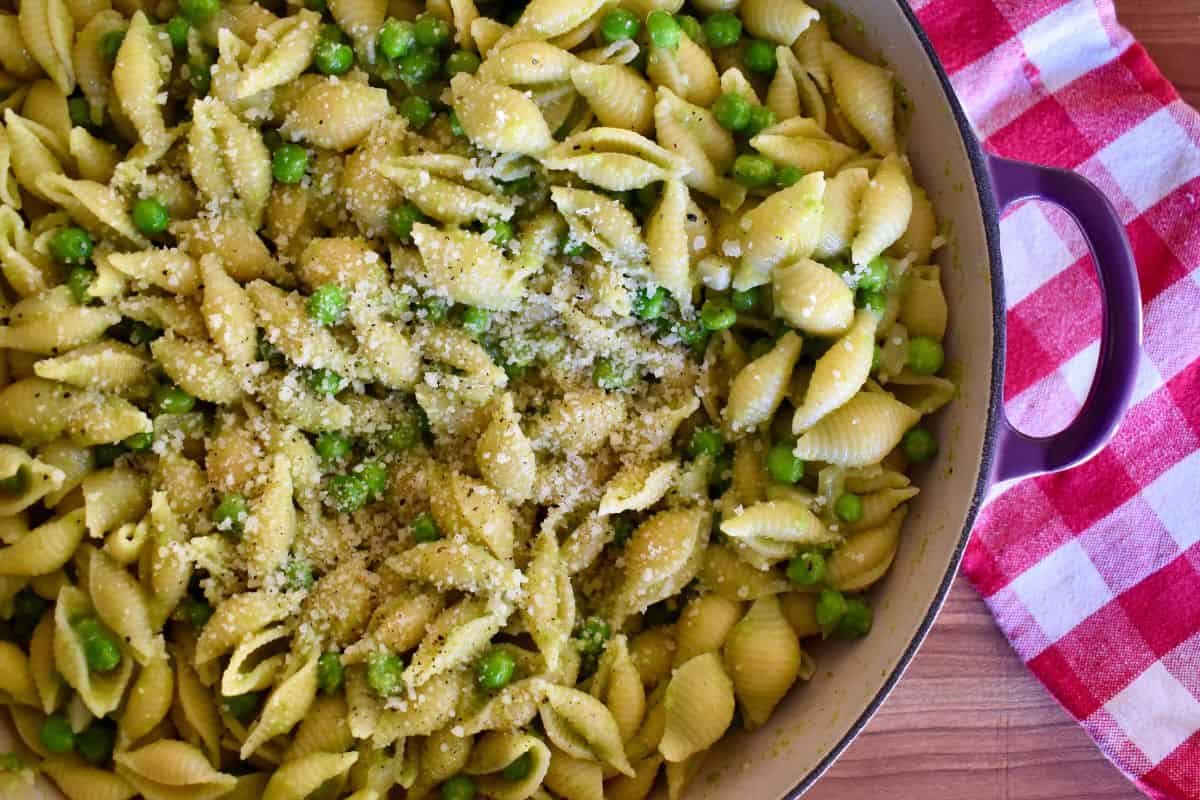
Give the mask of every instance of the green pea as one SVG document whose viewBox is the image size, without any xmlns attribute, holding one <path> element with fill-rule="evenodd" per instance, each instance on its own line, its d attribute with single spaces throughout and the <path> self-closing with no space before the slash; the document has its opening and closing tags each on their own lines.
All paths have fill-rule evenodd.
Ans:
<svg viewBox="0 0 1200 800">
<path fill-rule="evenodd" d="M 422 85 L 433 79 L 437 74 L 439 66 L 436 52 L 426 47 L 417 47 L 409 53 L 402 57 L 399 63 L 400 77 L 410 88 Z"/>
<path fill-rule="evenodd" d="M 253 719 L 259 709 L 260 695 L 255 692 L 248 692 L 242 694 L 224 697 L 221 704 L 224 711 L 236 720 L 244 723 Z"/>
<path fill-rule="evenodd" d="M 318 42 L 328 42 L 348 44 L 350 40 L 346 34 L 338 25 L 330 23 L 325 23 L 320 26 L 318 34 Z"/>
<path fill-rule="evenodd" d="M 339 654 L 334 652 L 325 652 L 319 658 L 317 668 L 317 678 L 319 690 L 326 694 L 333 694 L 341 690 L 344 682 L 344 669 Z"/>
<path fill-rule="evenodd" d="M 341 321 L 347 312 L 348 300 L 345 291 L 339 286 L 335 284 L 326 284 L 317 288 L 307 300 L 307 310 L 308 316 L 320 325 L 333 325 Z"/>
<path fill-rule="evenodd" d="M 490 313 L 485 309 L 473 306 L 469 306 L 463 309 L 460 321 L 464 330 L 477 337 L 485 333 L 490 326 Z"/>
<path fill-rule="evenodd" d="M 189 412 L 195 407 L 196 399 L 181 388 L 173 385 L 160 386 L 155 390 L 153 398 L 153 406 L 156 414 L 181 414 Z"/>
<path fill-rule="evenodd" d="M 730 329 L 737 322 L 737 313 L 727 300 L 720 298 L 711 298 L 705 302 L 701 309 L 700 320 L 705 329 L 709 331 L 718 331 Z"/>
<path fill-rule="evenodd" d="M 820 594 L 816 608 L 816 621 L 821 627 L 825 636 L 828 637 L 838 625 L 847 612 L 847 603 L 845 597 L 840 591 L 833 589 L 823 589 Z"/>
<path fill-rule="evenodd" d="M 386 650 L 377 650 L 368 654 L 367 658 L 366 673 L 367 683 L 370 689 L 378 696 L 384 698 L 394 696 L 402 690 L 403 684 L 402 676 L 404 665 L 398 656 Z"/>
<path fill-rule="evenodd" d="M 761 306 L 762 302 L 762 287 L 754 287 L 746 290 L 734 290 L 731 294 L 730 299 L 730 303 L 735 311 L 742 313 L 750 312 Z"/>
<path fill-rule="evenodd" d="M 236 536 L 240 536 L 249 513 L 249 508 L 246 500 L 240 493 L 226 493 L 214 510 L 212 516 L 213 522 L 219 531 L 230 533 Z"/>
<path fill-rule="evenodd" d="M 218 0 L 181 0 L 180 7 L 180 14 L 195 26 L 202 26 L 216 15 L 220 7 Z"/>
<path fill-rule="evenodd" d="M 428 512 L 423 512 L 414 519 L 411 525 L 413 539 L 418 543 L 426 543 L 436 541 L 442 538 L 440 530 L 436 522 Z"/>
<path fill-rule="evenodd" d="M 758 135 L 762 131 L 772 127 L 777 124 L 777 118 L 773 111 L 765 106 L 752 106 L 750 110 L 750 118 L 746 127 L 743 132 L 747 137 L 751 138 Z"/>
<path fill-rule="evenodd" d="M 681 32 L 681 28 L 672 15 L 665 11 L 655 10 L 650 13 L 646 19 L 647 31 L 652 45 L 660 49 L 674 50 L 679 47 Z"/>
<path fill-rule="evenodd" d="M 630 384 L 633 376 L 628 368 L 608 358 L 597 358 L 593 366 L 592 375 L 593 383 L 598 387 L 607 391 L 613 391 L 625 388 Z"/>
<path fill-rule="evenodd" d="M 120 325 L 126 331 L 124 337 L 130 344 L 135 346 L 147 344 L 162 336 L 163 330 L 140 321 L 126 318 Z"/>
<path fill-rule="evenodd" d="M 86 127 L 91 124 L 90 107 L 86 99 L 82 97 L 71 97 L 68 102 L 68 113 L 72 126 L 81 127 Z"/>
<path fill-rule="evenodd" d="M 890 282 L 891 272 L 890 266 L 884 258 L 879 257 L 870 261 L 857 277 L 857 281 L 854 288 L 875 292 L 882 292 L 886 290 Z"/>
<path fill-rule="evenodd" d="M 414 225 L 427 219 L 425 215 L 415 206 L 409 203 L 394 207 L 390 212 L 387 219 L 387 224 L 390 231 L 403 242 L 410 241 Z"/>
<path fill-rule="evenodd" d="M 340 432 L 321 432 L 314 441 L 314 449 L 324 462 L 335 462 L 345 457 L 351 451 L 352 443 L 348 437 Z"/>
<path fill-rule="evenodd" d="M 344 474 L 331 477 L 328 484 L 329 499 L 332 505 L 339 511 L 346 513 L 351 513 L 357 511 L 365 506 L 369 498 L 370 493 L 365 481 L 359 476 L 352 474 Z"/>
<path fill-rule="evenodd" d="M 306 382 L 310 389 L 320 395 L 330 396 L 335 395 L 344 389 L 347 382 L 341 375 L 330 369 L 318 368 L 307 371 Z"/>
<path fill-rule="evenodd" d="M 515 782 L 523 780 L 529 775 L 532 770 L 533 762 L 532 755 L 528 750 L 525 753 L 506 766 L 501 772 L 502 777 L 506 780 L 511 782 Z"/>
<path fill-rule="evenodd" d="M 576 239 L 571 236 L 570 231 L 563 235 L 560 248 L 563 256 L 568 257 L 581 257 L 587 254 L 590 248 L 585 242 Z"/>
<path fill-rule="evenodd" d="M 505 220 L 494 220 L 486 226 L 486 232 L 491 234 L 490 239 L 491 243 L 500 247 L 505 247 L 511 242 L 514 236 L 514 230 L 512 224 Z"/>
<path fill-rule="evenodd" d="M 122 441 L 122 445 L 129 450 L 133 452 L 143 452 L 149 450 L 153 444 L 153 433 L 149 432 L 135 433 Z"/>
<path fill-rule="evenodd" d="M 92 255 L 94 247 L 92 239 L 83 229 L 76 227 L 65 227 L 56 231 L 51 238 L 49 244 L 49 249 L 53 257 L 59 262 L 65 265 L 80 266 L 87 264 Z"/>
<path fill-rule="evenodd" d="M 636 526 L 634 519 L 627 514 L 620 514 L 612 518 L 613 536 L 613 544 L 619 548 L 624 547 L 625 545 L 632 536 Z"/>
<path fill-rule="evenodd" d="M 125 452 L 124 447 L 119 444 L 103 444 L 93 447 L 93 457 L 96 467 L 101 469 L 111 467 Z"/>
<path fill-rule="evenodd" d="M 814 551 L 808 551 L 798 554 L 789 561 L 786 571 L 786 575 L 791 582 L 799 586 L 814 586 L 823 580 L 826 570 L 826 560 L 821 553 Z"/>
<path fill-rule="evenodd" d="M 378 41 L 379 48 L 386 58 L 394 61 L 403 57 L 413 50 L 416 45 L 416 39 L 411 22 L 388 18 L 380 30 Z"/>
<path fill-rule="evenodd" d="M 533 175 L 528 175 L 509 181 L 500 181 L 500 186 L 501 190 L 505 195 L 514 196 L 525 196 L 533 193 L 537 188 L 537 181 Z"/>
<path fill-rule="evenodd" d="M 704 34 L 709 45 L 714 48 L 721 48 L 735 45 L 740 40 L 742 33 L 742 21 L 734 14 L 726 11 L 722 11 L 713 14 L 706 19 L 703 25 Z"/>
<path fill-rule="evenodd" d="M 177 51 L 181 51 L 187 48 L 190 25 L 187 19 L 180 15 L 175 15 L 166 23 L 166 31 L 173 49 Z"/>
<path fill-rule="evenodd" d="M 611 634 L 611 628 L 607 622 L 597 617 L 590 617 L 582 623 L 577 638 L 582 655 L 593 656 L 599 655 L 604 649 L 605 645 Z"/>
<path fill-rule="evenodd" d="M 751 113 L 751 103 L 739 93 L 726 93 L 717 98 L 712 108 L 713 114 L 720 125 L 729 130 L 737 132 L 745 130 L 750 123 Z"/>
<path fill-rule="evenodd" d="M 909 342 L 906 362 L 913 372 L 922 375 L 933 375 L 939 372 L 944 365 L 945 355 L 941 343 L 929 337 L 918 336 L 913 338 Z"/>
<path fill-rule="evenodd" d="M 102 59 L 109 64 L 113 64 L 117 57 L 125 36 L 125 30 L 114 30 L 106 33 L 101 36 L 98 43 L 99 52 Z"/>
<path fill-rule="evenodd" d="M 405 451 L 415 446 L 420 441 L 420 431 L 417 425 L 413 424 L 403 424 L 386 432 L 383 438 L 383 444 L 387 449 L 395 451 Z"/>
<path fill-rule="evenodd" d="M 294 557 L 287 560 L 284 565 L 282 571 L 285 583 L 285 588 L 290 591 L 297 591 L 310 589 L 314 582 L 314 578 L 311 564 L 307 559 Z"/>
<path fill-rule="evenodd" d="M 776 482 L 788 484 L 795 484 L 803 478 L 805 471 L 805 465 L 803 461 L 795 456 L 793 452 L 793 444 L 782 442 L 774 445 L 770 448 L 767 458 L 767 466 L 770 477 Z"/>
<path fill-rule="evenodd" d="M 881 316 L 885 314 L 888 306 L 888 299 L 885 293 L 859 289 L 856 293 L 855 301 L 858 307 L 868 309 Z"/>
<path fill-rule="evenodd" d="M 457 775 L 444 782 L 441 786 L 439 791 L 441 800 L 474 800 L 477 794 L 474 780 L 467 775 Z"/>
<path fill-rule="evenodd" d="M 28 588 L 23 588 L 13 599 L 13 616 L 31 620 L 38 621 L 48 608 L 47 601 Z"/>
<path fill-rule="evenodd" d="M 633 12 L 623 8 L 617 8 L 607 13 L 601 22 L 600 31 L 605 42 L 610 43 L 635 38 L 641 29 L 641 22 Z"/>
<path fill-rule="evenodd" d="M 356 473 L 365 483 L 370 496 L 374 498 L 381 496 L 387 489 L 389 482 L 389 473 L 386 466 L 378 461 L 364 461 L 357 466 Z"/>
<path fill-rule="evenodd" d="M 39 741 L 49 752 L 59 754 L 70 752 L 75 748 L 75 737 L 70 724 L 64 714 L 60 712 L 51 715 L 45 719 L 39 731 Z"/>
<path fill-rule="evenodd" d="M 319 41 L 314 52 L 314 63 L 318 71 L 325 75 L 343 75 L 350 70 L 354 62 L 354 54 L 352 49 L 348 44 L 326 41 Z"/>
<path fill-rule="evenodd" d="M 97 273 L 91 268 L 83 266 L 75 266 L 68 272 L 66 284 L 74 300 L 81 305 L 85 305 L 92 299 L 89 291 Z"/>
<path fill-rule="evenodd" d="M 689 446 L 689 454 L 694 458 L 706 455 L 717 457 L 724 451 L 725 445 L 724 439 L 720 432 L 714 428 L 699 428 L 693 434 Z"/>
<path fill-rule="evenodd" d="M 706 42 L 701 24 L 697 18 L 691 15 L 683 14 L 676 14 L 675 19 L 684 34 L 695 43 L 702 44 Z"/>
<path fill-rule="evenodd" d="M 197 95 L 205 95 L 210 90 L 212 75 L 212 61 L 207 52 L 196 52 L 189 55 L 187 65 L 188 81 Z"/>
<path fill-rule="evenodd" d="M 140 231 L 148 235 L 156 235 L 166 231 L 170 220 L 169 212 L 165 205 L 156 198 L 142 198 L 135 203 L 132 210 L 132 218 L 135 226 Z"/>
<path fill-rule="evenodd" d="M 752 361 L 757 360 L 771 351 L 774 346 L 773 340 L 767 337 L 761 337 L 752 341 L 747 351 L 748 358 Z"/>
<path fill-rule="evenodd" d="M 707 340 L 709 333 L 700 320 L 682 320 L 672 326 L 670 332 L 678 338 L 681 343 L 698 351 L 702 350 Z"/>
<path fill-rule="evenodd" d="M 28 488 L 30 481 L 30 470 L 26 467 L 21 467 L 15 472 L 9 476 L 0 480 L 0 492 L 13 493 L 19 493 L 23 492 Z"/>
<path fill-rule="evenodd" d="M 862 498 L 852 493 L 844 493 L 838 497 L 834 505 L 834 514 L 842 521 L 849 524 L 856 524 L 862 520 L 864 513 Z"/>
<path fill-rule="evenodd" d="M 871 608 L 861 599 L 857 597 L 846 598 L 846 610 L 837 626 L 837 633 L 844 638 L 857 639 L 866 636 L 871 630 L 873 623 L 873 613 Z"/>
<path fill-rule="evenodd" d="M 666 310 L 669 298 L 669 294 L 665 288 L 657 287 L 652 291 L 645 289 L 638 290 L 632 302 L 632 311 L 636 317 L 646 320 L 653 320 L 662 317 Z"/>
<path fill-rule="evenodd" d="M 286 184 L 296 184 L 301 182 L 307 172 L 309 159 L 307 151 L 300 145 L 292 143 L 287 143 L 277 148 L 274 152 L 272 158 L 272 172 L 276 181 Z"/>
<path fill-rule="evenodd" d="M 773 181 L 775 174 L 775 168 L 773 163 L 770 159 L 760 155 L 744 154 L 737 157 L 732 168 L 732 175 L 738 183 L 751 188 L 765 186 Z"/>
<path fill-rule="evenodd" d="M 472 51 L 460 49 L 450 54 L 447 58 L 444 67 L 447 76 L 451 78 L 460 73 L 473 74 L 479 69 L 481 62 L 479 55 Z"/>
<path fill-rule="evenodd" d="M 476 665 L 476 681 L 483 688 L 491 690 L 499 690 L 510 682 L 514 674 L 516 666 L 515 660 L 508 652 L 498 649 L 493 649 L 483 655 Z"/>
<path fill-rule="evenodd" d="M 116 732 L 115 726 L 111 721 L 102 718 L 95 721 L 82 732 L 76 736 L 76 747 L 81 756 L 90 763 L 94 765 L 100 765 L 106 763 L 110 760 L 115 746 Z"/>
<path fill-rule="evenodd" d="M 464 137 L 465 133 L 458 118 L 456 111 L 453 109 L 449 109 L 447 116 L 449 129 L 452 135 L 456 137 Z"/>
<path fill-rule="evenodd" d="M 181 615 L 185 621 L 198 631 L 203 628 L 214 613 L 213 607 L 204 599 L 186 598 L 181 604 Z"/>
<path fill-rule="evenodd" d="M 924 463 L 930 461 L 937 455 L 939 448 L 936 438 L 926 428 L 918 427 L 910 430 L 903 436 L 902 447 L 907 458 L 914 463 Z"/>
<path fill-rule="evenodd" d="M 781 189 L 789 188 L 794 185 L 804 177 L 804 172 L 796 167 L 790 165 L 786 165 L 779 168 L 776 173 L 775 180 L 775 185 Z"/>
<path fill-rule="evenodd" d="M 751 72 L 766 73 L 773 73 L 777 67 L 777 60 L 775 44 L 761 40 L 752 40 L 747 44 L 744 54 L 744 60 L 747 67 Z"/>
<path fill-rule="evenodd" d="M 432 322 L 441 322 L 446 320 L 450 310 L 450 306 L 447 300 L 441 297 L 435 296 L 430 296 L 423 299 L 419 307 L 421 314 L 425 320 Z"/>
<path fill-rule="evenodd" d="M 400 102 L 397 110 L 408 122 L 410 130 L 418 131 L 427 126 L 433 115 L 433 110 L 431 104 L 423 98 L 415 95 L 411 95 Z"/>
<path fill-rule="evenodd" d="M 114 636 L 94 617 L 85 616 L 74 621 L 73 625 L 81 644 L 89 670 L 102 673 L 112 672 L 120 664 L 122 656 L 119 646 Z"/>
<path fill-rule="evenodd" d="M 429 14 L 420 14 L 414 24 L 414 32 L 417 43 L 422 46 L 432 48 L 442 48 L 450 43 L 452 34 L 450 24 L 445 20 Z"/>
</svg>

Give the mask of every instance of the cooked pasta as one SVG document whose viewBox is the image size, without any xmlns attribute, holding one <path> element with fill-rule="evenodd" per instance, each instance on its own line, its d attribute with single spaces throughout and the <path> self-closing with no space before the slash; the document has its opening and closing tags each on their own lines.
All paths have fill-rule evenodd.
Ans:
<svg viewBox="0 0 1200 800">
<path fill-rule="evenodd" d="M 0 109 L 0 702 L 32 756 L 15 771 L 0 760 L 0 788 L 46 777 L 71 800 L 380 800 L 393 795 L 511 800 L 641 800 L 661 785 L 678 799 L 730 727 L 757 729 L 814 670 L 811 639 L 867 635 L 873 592 L 904 544 L 903 522 L 919 490 L 908 469 L 937 455 L 937 439 L 920 421 L 955 397 L 943 352 L 950 312 L 934 254 L 942 244 L 935 205 L 907 160 L 891 73 L 835 44 L 825 20 L 803 0 L 533 0 L 513 19 L 475 0 L 187 3 L 165 24 L 132 0 L 24 0 L 0 19 L 0 67 L 10 90 Z M 738 14 L 754 46 L 711 42 L 678 14 Z"/>
</svg>

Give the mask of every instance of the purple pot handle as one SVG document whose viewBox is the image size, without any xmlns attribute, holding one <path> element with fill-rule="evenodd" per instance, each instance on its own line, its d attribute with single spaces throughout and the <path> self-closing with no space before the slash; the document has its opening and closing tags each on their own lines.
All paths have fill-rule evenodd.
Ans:
<svg viewBox="0 0 1200 800">
<path fill-rule="evenodd" d="M 1131 401 L 1138 366 L 1142 331 L 1142 309 L 1136 265 L 1120 216 L 1111 203 L 1094 184 L 1073 172 L 1039 166 L 988 155 L 988 165 L 995 196 L 1001 209 L 1023 199 L 1042 199 L 1060 206 L 1076 220 L 1089 244 L 1098 273 L 1103 303 L 1103 316 L 1097 372 L 1083 406 L 1075 420 L 1061 432 L 1044 438 L 1029 437 L 1015 428 L 1003 413 L 998 433 L 992 480 L 1000 481 L 1058 471 L 1078 464 L 1097 454 L 1113 436 Z"/>
</svg>

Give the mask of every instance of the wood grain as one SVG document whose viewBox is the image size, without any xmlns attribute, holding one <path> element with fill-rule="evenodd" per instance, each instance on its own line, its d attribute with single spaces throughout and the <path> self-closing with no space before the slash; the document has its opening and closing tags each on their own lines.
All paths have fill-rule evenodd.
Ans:
<svg viewBox="0 0 1200 800">
<path fill-rule="evenodd" d="M 895 692 L 861 736 L 807 796 L 805 800 L 875 800 L 882 797 L 939 800 L 1131 800 L 1144 797 L 1102 755 L 1088 737 L 1026 669 L 999 632 L 981 599 L 961 577 L 927 642 Z M 1135 34 L 1189 103 L 1200 107 L 1200 0 L 1116 0 L 1119 19 Z"/>
<path fill-rule="evenodd" d="M 1132 800 L 1143 797 L 1101 754 L 1082 730 L 1029 673 L 997 629 L 984 604 L 965 579 L 960 577 L 927 641 L 897 689 L 865 731 L 819 783 L 805 796 L 805 800 L 875 800 L 882 797 L 930 800 Z"/>
<path fill-rule="evenodd" d="M 1200 0 L 1117 0 L 1116 4 L 1120 21 L 1141 41 L 1167 77 L 1174 83 L 1186 100 L 1194 106 L 1200 107 L 1200 70 L 1196 69 L 1197 55 L 1200 51 Z"/>
</svg>

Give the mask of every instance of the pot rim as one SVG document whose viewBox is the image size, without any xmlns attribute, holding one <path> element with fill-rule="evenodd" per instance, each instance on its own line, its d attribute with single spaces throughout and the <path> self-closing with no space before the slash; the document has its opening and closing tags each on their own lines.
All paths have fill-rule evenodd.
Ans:
<svg viewBox="0 0 1200 800">
<path fill-rule="evenodd" d="M 944 100 L 949 104 L 970 162 L 983 215 L 991 280 L 993 344 L 991 364 L 992 375 L 985 432 L 976 487 L 948 568 L 913 638 L 884 683 L 867 707 L 843 736 L 815 766 L 784 796 L 784 800 L 796 800 L 817 782 L 868 724 L 902 678 L 932 627 L 957 576 L 974 523 L 990 486 L 998 432 L 1003 418 L 1003 395 L 1006 341 L 1004 280 L 1000 246 L 999 205 L 995 197 L 984 151 L 974 132 L 949 78 L 928 37 L 907 2 L 896 0 L 896 4 L 920 43 L 940 83 Z"/>
</svg>

